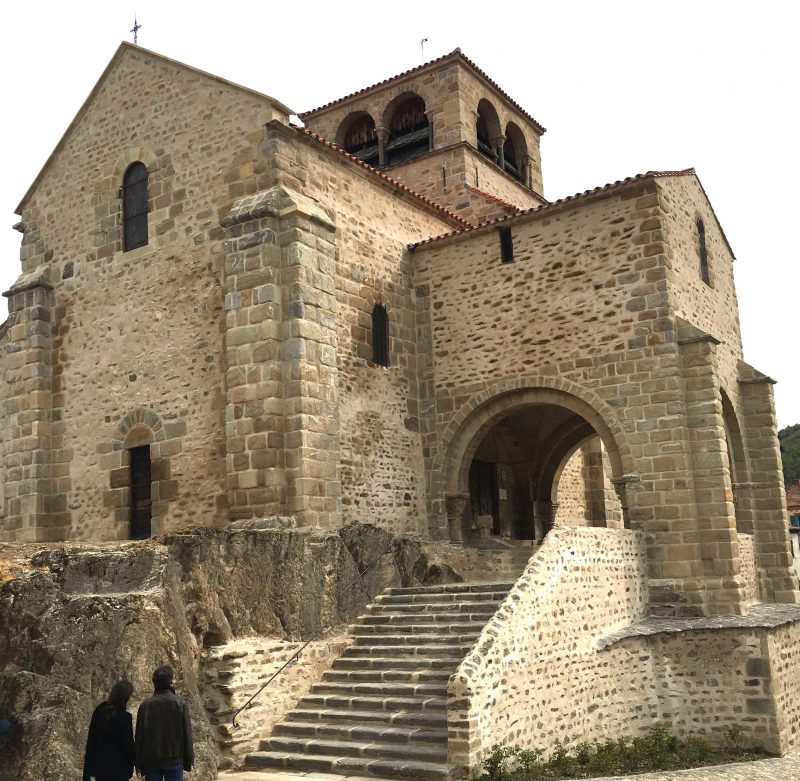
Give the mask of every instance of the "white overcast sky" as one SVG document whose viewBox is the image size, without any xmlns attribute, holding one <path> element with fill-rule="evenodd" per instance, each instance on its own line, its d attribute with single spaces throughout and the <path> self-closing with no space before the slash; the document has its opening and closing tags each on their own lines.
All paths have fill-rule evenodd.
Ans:
<svg viewBox="0 0 800 781">
<path fill-rule="evenodd" d="M 15 208 L 123 38 L 129 40 L 135 12 L 141 25 L 139 45 L 274 96 L 299 113 L 420 64 L 420 39 L 426 37 L 426 61 L 458 47 L 548 129 L 542 144 L 545 196 L 554 199 L 651 169 L 671 170 L 695 166 L 737 256 L 736 275 L 746 360 L 779 381 L 776 390 L 779 427 L 800 423 L 800 390 L 798 245 L 794 243 L 800 163 L 797 116 L 798 90 L 798 14 L 792 1 L 673 0 L 657 3 L 615 0 L 528 2 L 405 0 L 398 2 L 220 2 L 160 0 L 47 2 L 32 0 L 3 4 L 0 56 L 3 101 L 0 248 L 0 283 L 6 291 L 19 272 Z M 6 317 L 6 299 L 1 299 L 0 321 Z"/>
</svg>

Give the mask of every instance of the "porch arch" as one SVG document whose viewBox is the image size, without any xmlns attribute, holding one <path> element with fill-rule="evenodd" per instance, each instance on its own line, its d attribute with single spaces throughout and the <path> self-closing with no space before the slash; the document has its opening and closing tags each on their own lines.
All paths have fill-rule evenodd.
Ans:
<svg viewBox="0 0 800 781">
<path fill-rule="evenodd" d="M 479 516 L 492 515 L 492 533 L 515 538 L 540 538 L 553 526 L 553 483 L 567 453 L 591 437 L 599 437 L 603 444 L 612 482 L 617 492 L 624 524 L 628 526 L 626 484 L 637 479 L 632 473 L 632 459 L 623 428 L 608 405 L 589 391 L 557 376 L 497 384 L 471 397 L 454 415 L 443 433 L 438 472 L 435 458 L 431 484 L 432 495 L 444 496 L 451 541 L 457 541 L 470 536 Z"/>
<path fill-rule="evenodd" d="M 577 385 L 559 378 L 540 377 L 521 383 L 499 383 L 470 398 L 453 417 L 443 433 L 439 470 L 443 473 L 445 494 L 464 493 L 468 487 L 469 462 L 482 438 L 498 421 L 516 411 L 529 407 L 551 404 L 562 407 L 580 416 L 602 440 L 610 461 L 613 477 L 618 480 L 634 469 L 624 431 L 610 407 L 595 395 L 587 393 Z"/>
</svg>

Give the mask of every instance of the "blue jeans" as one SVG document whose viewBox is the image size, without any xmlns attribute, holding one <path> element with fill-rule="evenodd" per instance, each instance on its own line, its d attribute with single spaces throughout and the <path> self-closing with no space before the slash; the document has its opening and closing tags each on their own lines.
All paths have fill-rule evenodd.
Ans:
<svg viewBox="0 0 800 781">
<path fill-rule="evenodd" d="M 158 768 L 145 771 L 145 781 L 183 781 L 183 764 L 179 763 L 176 765 L 163 766 Z"/>
</svg>

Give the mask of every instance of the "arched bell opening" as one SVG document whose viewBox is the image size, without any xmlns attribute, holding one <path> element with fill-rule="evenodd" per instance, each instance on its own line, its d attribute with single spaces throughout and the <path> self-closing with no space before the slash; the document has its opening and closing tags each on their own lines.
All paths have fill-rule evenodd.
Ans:
<svg viewBox="0 0 800 781">
<path fill-rule="evenodd" d="M 478 104 L 476 126 L 477 148 L 480 153 L 497 163 L 499 159 L 497 146 L 498 140 L 503 136 L 497 112 L 492 104 L 487 99 L 481 99 Z"/>
<path fill-rule="evenodd" d="M 349 153 L 375 168 L 379 166 L 379 142 L 375 122 L 372 116 L 368 112 L 358 111 L 348 116 L 340 125 L 336 135 L 336 142 Z"/>
<path fill-rule="evenodd" d="M 430 151 L 432 147 L 431 126 L 427 115 L 425 102 L 421 96 L 412 93 L 401 96 L 388 107 L 386 113 L 389 136 L 386 148 L 386 164 L 390 166 L 413 159 Z"/>
</svg>

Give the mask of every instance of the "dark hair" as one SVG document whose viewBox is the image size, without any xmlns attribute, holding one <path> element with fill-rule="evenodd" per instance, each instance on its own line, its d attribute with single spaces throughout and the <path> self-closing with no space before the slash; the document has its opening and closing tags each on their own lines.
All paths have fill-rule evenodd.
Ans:
<svg viewBox="0 0 800 781">
<path fill-rule="evenodd" d="M 158 667 L 153 673 L 152 678 L 154 686 L 157 690 L 171 688 L 174 677 L 173 669 L 168 665 Z"/>
<path fill-rule="evenodd" d="M 125 710 L 128 702 L 133 692 L 133 686 L 128 680 L 122 679 L 115 683 L 111 690 L 107 701 L 112 705 L 121 710 Z"/>
</svg>

